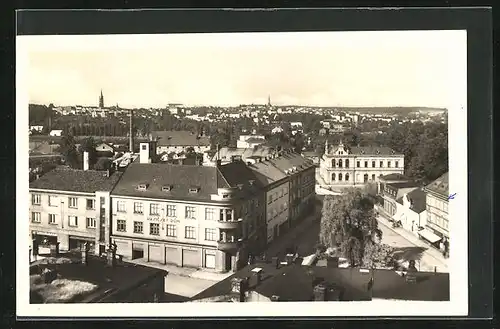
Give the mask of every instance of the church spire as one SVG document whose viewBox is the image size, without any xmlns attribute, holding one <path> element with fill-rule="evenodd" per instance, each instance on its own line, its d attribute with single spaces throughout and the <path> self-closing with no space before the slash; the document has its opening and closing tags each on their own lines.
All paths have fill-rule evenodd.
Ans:
<svg viewBox="0 0 500 329">
<path fill-rule="evenodd" d="M 101 92 L 99 98 L 99 108 L 104 108 L 104 99 L 102 90 L 101 88 Z"/>
</svg>

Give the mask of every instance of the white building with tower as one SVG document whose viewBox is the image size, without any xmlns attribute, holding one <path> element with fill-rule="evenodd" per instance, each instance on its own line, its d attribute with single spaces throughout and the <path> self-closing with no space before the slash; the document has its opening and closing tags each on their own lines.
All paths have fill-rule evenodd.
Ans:
<svg viewBox="0 0 500 329">
<path fill-rule="evenodd" d="M 381 176 L 392 174 L 404 174 L 404 156 L 387 147 L 362 147 L 358 146 L 352 147 L 343 144 L 341 140 L 338 145 L 328 145 L 328 139 L 325 143 L 325 152 L 320 161 L 320 175 L 325 183 L 330 187 L 346 187 L 362 185 L 371 182 L 377 182 Z"/>
</svg>

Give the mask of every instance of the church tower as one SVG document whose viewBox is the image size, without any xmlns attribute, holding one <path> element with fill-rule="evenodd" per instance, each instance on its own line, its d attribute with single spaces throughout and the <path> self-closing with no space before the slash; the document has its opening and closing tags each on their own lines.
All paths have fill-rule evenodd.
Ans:
<svg viewBox="0 0 500 329">
<path fill-rule="evenodd" d="M 271 102 L 271 98 L 269 94 L 268 99 L 268 107 L 272 107 Z"/>
<path fill-rule="evenodd" d="M 99 108 L 104 108 L 104 99 L 103 94 L 101 89 L 101 93 L 99 97 Z"/>
</svg>

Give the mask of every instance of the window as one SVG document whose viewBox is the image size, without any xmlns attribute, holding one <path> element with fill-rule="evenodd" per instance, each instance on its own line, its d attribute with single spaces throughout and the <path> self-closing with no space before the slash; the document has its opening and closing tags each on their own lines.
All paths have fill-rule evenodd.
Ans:
<svg viewBox="0 0 500 329">
<path fill-rule="evenodd" d="M 155 203 L 151 203 L 150 206 L 150 215 L 159 215 L 159 205 Z"/>
<path fill-rule="evenodd" d="M 195 227 L 190 226 L 186 226 L 185 229 L 185 238 L 188 239 L 195 239 Z"/>
<path fill-rule="evenodd" d="M 189 188 L 189 193 L 197 193 L 199 192 L 199 188 L 197 187 L 191 187 L 193 188 Z"/>
<path fill-rule="evenodd" d="M 95 209 L 95 199 L 86 199 L 86 209 L 91 210 Z"/>
<path fill-rule="evenodd" d="M 380 161 L 380 168 L 383 168 L 383 161 Z"/>
<path fill-rule="evenodd" d="M 332 181 L 335 181 L 336 179 L 336 174 L 334 173 L 332 173 L 331 178 Z"/>
<path fill-rule="evenodd" d="M 57 206 L 57 201 L 58 201 L 56 196 L 49 196 L 49 206 Z"/>
<path fill-rule="evenodd" d="M 137 187 L 138 190 L 143 191 L 147 190 L 148 185 L 146 184 L 139 184 Z"/>
<path fill-rule="evenodd" d="M 357 161 L 356 163 L 356 167 L 358 167 L 359 169 L 360 165 L 360 161 Z"/>
<path fill-rule="evenodd" d="M 338 163 L 338 167 L 341 168 L 342 168 L 343 164 L 343 162 L 341 158 Z"/>
<path fill-rule="evenodd" d="M 143 222 L 139 221 L 134 221 L 134 225 L 133 230 L 134 233 L 142 234 L 143 232 Z"/>
<path fill-rule="evenodd" d="M 364 166 L 365 168 L 368 167 L 368 161 L 364 161 Z"/>
<path fill-rule="evenodd" d="M 341 181 L 342 181 L 342 173 L 339 173 L 338 176 L 338 180 Z"/>
<path fill-rule="evenodd" d="M 147 150 L 147 145 L 143 144 L 142 146 L 141 144 L 141 149 L 143 150 Z"/>
<path fill-rule="evenodd" d="M 150 223 L 150 235 L 159 235 L 159 223 Z"/>
<path fill-rule="evenodd" d="M 134 202 L 134 213 L 141 214 L 143 214 L 143 204 L 140 202 Z"/>
<path fill-rule="evenodd" d="M 68 207 L 71 208 L 77 208 L 78 206 L 77 198 L 71 197 L 69 197 L 68 200 Z"/>
<path fill-rule="evenodd" d="M 233 219 L 233 213 L 232 209 L 225 209 L 226 213 L 226 220 L 228 221 L 232 221 Z"/>
<path fill-rule="evenodd" d="M 368 180 L 368 174 L 364 174 L 364 178 L 363 176 L 364 180 L 364 182 L 365 184 Z"/>
<path fill-rule="evenodd" d="M 176 237 L 177 235 L 176 229 L 176 225 L 171 224 L 167 224 L 166 227 L 166 236 L 171 237 Z"/>
<path fill-rule="evenodd" d="M 32 204 L 35 205 L 40 205 L 41 203 L 41 195 L 39 194 L 33 194 L 32 197 Z"/>
<path fill-rule="evenodd" d="M 208 241 L 216 241 L 216 229 L 214 228 L 206 228 L 205 231 L 205 240 Z"/>
<path fill-rule="evenodd" d="M 399 161 L 395 161 L 395 168 L 398 168 L 399 166 Z"/>
<path fill-rule="evenodd" d="M 206 208 L 205 211 L 205 220 L 215 220 L 215 209 L 213 208 Z"/>
<path fill-rule="evenodd" d="M 375 162 L 376 161 L 372 161 L 372 167 L 375 168 L 376 167 Z"/>
<path fill-rule="evenodd" d="M 40 223 L 41 221 L 41 213 L 39 212 L 32 212 L 32 222 L 35 223 Z"/>
<path fill-rule="evenodd" d="M 69 222 L 69 226 L 75 227 L 78 226 L 78 217 L 76 216 L 68 216 Z"/>
<path fill-rule="evenodd" d="M 167 212 L 166 216 L 171 217 L 176 217 L 176 206 L 174 205 L 167 205 Z"/>
<path fill-rule="evenodd" d="M 56 215 L 54 214 L 49 214 L 49 224 L 56 224 Z"/>
<path fill-rule="evenodd" d="M 333 168 L 337 167 L 336 166 L 335 164 L 336 160 L 334 158 L 331 163 Z"/>
<path fill-rule="evenodd" d="M 345 161 L 345 167 L 348 168 L 349 166 L 349 161 L 347 158 Z"/>
<path fill-rule="evenodd" d="M 117 220 L 117 231 L 122 232 L 126 232 L 126 221 L 124 220 Z"/>
<path fill-rule="evenodd" d="M 104 208 L 105 206 L 105 197 L 100 197 L 100 204 L 101 208 Z"/>
<path fill-rule="evenodd" d="M 172 186 L 168 185 L 164 186 L 162 186 L 162 191 L 165 192 L 170 192 L 172 188 Z"/>
<path fill-rule="evenodd" d="M 191 206 L 186 206 L 185 213 L 186 218 L 193 219 L 195 218 L 195 207 Z"/>
<path fill-rule="evenodd" d="M 448 212 L 448 203 L 446 202 L 444 202 L 444 206 L 443 209 L 447 214 Z"/>
<path fill-rule="evenodd" d="M 391 166 L 391 161 L 388 161 L 387 165 L 389 169 Z"/>
<path fill-rule="evenodd" d="M 375 181 L 376 177 L 376 175 L 374 174 L 372 174 L 372 181 Z"/>
<path fill-rule="evenodd" d="M 86 222 L 87 228 L 95 228 L 96 226 L 96 218 L 86 218 Z"/>
<path fill-rule="evenodd" d="M 349 181 L 349 175 L 347 172 L 345 176 L 345 181 Z"/>
<path fill-rule="evenodd" d="M 120 212 L 126 212 L 126 210 L 125 201 L 118 201 L 117 204 L 117 211 Z"/>
</svg>

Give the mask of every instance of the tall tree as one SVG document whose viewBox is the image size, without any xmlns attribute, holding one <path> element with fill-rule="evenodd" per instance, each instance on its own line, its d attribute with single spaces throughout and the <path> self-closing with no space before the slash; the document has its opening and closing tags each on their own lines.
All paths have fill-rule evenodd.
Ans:
<svg viewBox="0 0 500 329">
<path fill-rule="evenodd" d="M 61 142 L 59 149 L 59 151 L 63 156 L 65 160 L 65 161 L 70 167 L 74 168 L 78 168 L 80 163 L 77 150 L 76 147 L 76 143 L 74 137 L 71 135 L 66 135 L 62 137 Z"/>
<path fill-rule="evenodd" d="M 346 190 L 346 193 L 339 196 L 326 196 L 323 205 L 320 233 L 320 242 L 327 247 L 339 247 L 345 257 L 349 259 L 351 266 L 363 265 L 364 258 L 368 257 L 371 250 L 370 246 L 381 238 L 382 233 L 378 227 L 373 208 L 373 202 L 367 194 L 358 189 L 352 189 Z"/>
</svg>

